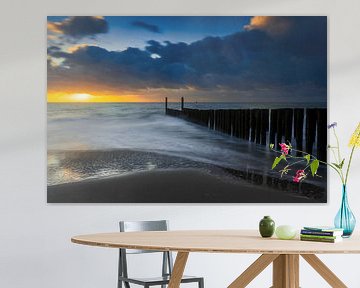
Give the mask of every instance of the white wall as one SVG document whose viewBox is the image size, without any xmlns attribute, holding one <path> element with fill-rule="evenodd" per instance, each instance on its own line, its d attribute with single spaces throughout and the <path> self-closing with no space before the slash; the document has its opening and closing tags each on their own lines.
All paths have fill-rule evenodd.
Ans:
<svg viewBox="0 0 360 288">
<path fill-rule="evenodd" d="M 0 287 L 19 288 L 116 287 L 116 250 L 78 246 L 70 243 L 70 236 L 77 234 L 116 230 L 118 219 L 153 219 L 166 218 L 171 221 L 173 229 L 197 229 L 256 228 L 259 219 L 264 215 L 272 215 L 278 224 L 287 223 L 298 226 L 311 223 L 330 224 L 338 208 L 340 199 L 340 184 L 335 174 L 331 174 L 329 186 L 329 204 L 323 205 L 48 205 L 46 201 L 46 15 L 259 15 L 327 15 L 329 23 L 329 98 L 330 121 L 339 121 L 339 132 L 345 146 L 359 116 L 360 98 L 360 40 L 359 35 L 360 19 L 359 14 L 360 2 L 356 0 L 341 1 L 309 0 L 244 1 L 240 0 L 204 1 L 189 0 L 175 1 L 166 0 L 140 1 L 103 0 L 97 2 L 86 0 L 39 0 L 25 1 L 14 0 L 1 3 L 0 32 L 0 232 Z M 205 276 L 207 288 L 225 287 L 257 256 L 253 255 L 228 255 L 192 254 L 186 272 Z M 360 255 L 321 256 L 350 287 L 360 287 L 360 279 L 357 274 Z M 360 150 L 358 152 L 349 186 L 350 201 L 355 214 L 360 220 L 360 186 L 356 178 L 360 171 Z M 301 271 L 301 287 L 327 287 L 326 283 L 302 262 Z M 269 287 L 271 272 L 268 268 L 250 287 Z M 136 262 L 141 271 L 146 269 L 142 262 Z"/>
</svg>

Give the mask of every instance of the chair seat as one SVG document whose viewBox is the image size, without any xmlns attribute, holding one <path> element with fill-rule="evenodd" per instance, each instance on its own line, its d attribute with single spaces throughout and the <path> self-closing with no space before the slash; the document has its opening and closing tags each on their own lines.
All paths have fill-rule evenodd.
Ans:
<svg viewBox="0 0 360 288">
<path fill-rule="evenodd" d="M 120 275 L 119 280 L 121 280 L 127 282 L 136 284 L 141 285 L 147 284 L 154 285 L 168 284 L 170 280 L 170 276 L 159 277 L 139 278 L 134 277 L 130 278 L 122 277 Z M 181 283 L 184 283 L 193 282 L 199 281 L 203 278 L 201 277 L 190 276 L 184 275 L 182 278 Z"/>
</svg>

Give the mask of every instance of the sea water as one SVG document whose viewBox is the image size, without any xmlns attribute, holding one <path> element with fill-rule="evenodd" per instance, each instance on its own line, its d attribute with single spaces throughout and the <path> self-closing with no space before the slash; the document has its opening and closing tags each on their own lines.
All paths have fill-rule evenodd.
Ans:
<svg viewBox="0 0 360 288">
<path fill-rule="evenodd" d="M 266 173 L 270 171 L 272 161 L 275 155 L 266 147 L 223 134 L 178 118 L 165 115 L 164 103 L 85 103 L 55 104 L 49 103 L 47 115 L 48 119 L 48 184 L 51 185 L 94 178 L 126 174 L 132 172 L 172 168 L 205 167 L 209 165 L 240 170 L 252 169 Z M 257 105 L 234 103 L 189 103 L 185 107 L 204 109 L 223 109 L 258 108 L 269 107 L 269 104 Z M 83 153 L 91 151 L 103 151 L 90 162 L 82 161 L 81 157 L 77 156 L 75 161 L 66 156 L 75 151 Z M 104 151 L 124 151 L 115 157 L 100 157 Z M 175 104 L 169 103 L 169 108 L 180 108 Z M 285 104 L 277 104 L 274 108 L 286 107 Z M 76 154 L 89 156 L 91 154 Z M 301 103 L 298 107 L 305 107 Z"/>
</svg>

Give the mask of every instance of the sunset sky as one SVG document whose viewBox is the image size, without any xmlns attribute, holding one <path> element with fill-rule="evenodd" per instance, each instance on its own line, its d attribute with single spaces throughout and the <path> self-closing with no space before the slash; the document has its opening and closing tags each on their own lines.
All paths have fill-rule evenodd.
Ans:
<svg viewBox="0 0 360 288">
<path fill-rule="evenodd" d="M 182 95 L 187 101 L 214 102 L 326 102 L 327 90 L 327 17 L 266 17 L 262 16 L 248 17 L 139 17 L 132 16 L 90 17 L 54 17 L 48 16 L 48 102 L 161 102 L 166 96 L 171 101 L 178 101 Z"/>
</svg>

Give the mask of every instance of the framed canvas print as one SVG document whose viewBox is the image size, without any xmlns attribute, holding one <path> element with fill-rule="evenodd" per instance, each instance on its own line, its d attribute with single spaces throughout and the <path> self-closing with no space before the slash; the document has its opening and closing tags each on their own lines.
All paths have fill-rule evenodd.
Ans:
<svg viewBox="0 0 360 288">
<path fill-rule="evenodd" d="M 48 155 L 47 199 L 49 203 L 323 203 L 327 201 L 327 186 L 326 167 L 320 164 L 316 177 L 297 183 L 291 175 L 281 175 L 271 169 L 275 154 L 269 147 L 278 147 L 284 143 L 307 153 L 311 153 L 321 160 L 326 160 L 327 132 L 327 18 L 322 16 L 180 16 L 49 16 L 47 20 L 47 109 Z"/>
</svg>

